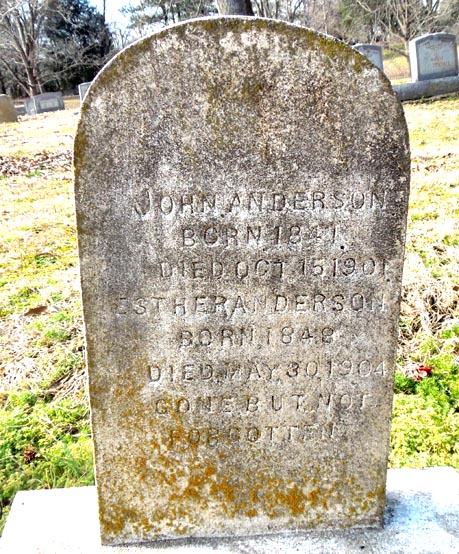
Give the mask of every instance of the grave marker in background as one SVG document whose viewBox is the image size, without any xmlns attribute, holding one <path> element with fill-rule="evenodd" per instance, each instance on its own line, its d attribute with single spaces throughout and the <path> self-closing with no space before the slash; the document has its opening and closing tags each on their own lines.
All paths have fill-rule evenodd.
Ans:
<svg viewBox="0 0 459 554">
<path fill-rule="evenodd" d="M 421 36 L 409 42 L 409 51 L 411 72 L 413 82 L 454 76 L 458 75 L 458 60 L 456 36 L 452 34 L 444 33 L 435 33 Z"/>
<path fill-rule="evenodd" d="M 11 97 L 2 93 L 0 96 L 0 123 L 17 122 L 17 116 L 13 101 Z"/>
<path fill-rule="evenodd" d="M 34 115 L 38 114 L 52 111 L 56 111 L 65 109 L 63 97 L 61 92 L 53 92 L 51 93 L 46 93 L 34 96 L 29 98 L 25 100 L 25 105 L 26 111 L 28 115 Z"/>
<path fill-rule="evenodd" d="M 82 83 L 78 86 L 80 101 L 81 102 L 83 102 L 85 96 L 92 82 L 91 80 L 90 82 L 86 82 Z"/>
<path fill-rule="evenodd" d="M 384 71 L 383 60 L 383 54 L 382 49 L 379 45 L 365 44 L 357 44 L 352 47 L 358 51 L 365 56 L 377 67 L 382 71 Z"/>
<path fill-rule="evenodd" d="M 16 112 L 17 116 L 21 115 L 26 115 L 27 112 L 26 111 L 25 104 L 16 104 L 15 107 Z"/>
<path fill-rule="evenodd" d="M 276 21 L 239 18 L 211 18 L 174 26 L 133 45 L 111 61 L 95 80 L 84 105 L 75 142 L 76 199 L 88 366 L 102 539 L 111 544 L 188 536 L 251 535 L 288 529 L 378 526 L 382 523 L 410 168 L 407 131 L 401 107 L 382 73 L 347 46 L 308 30 Z"/>
</svg>

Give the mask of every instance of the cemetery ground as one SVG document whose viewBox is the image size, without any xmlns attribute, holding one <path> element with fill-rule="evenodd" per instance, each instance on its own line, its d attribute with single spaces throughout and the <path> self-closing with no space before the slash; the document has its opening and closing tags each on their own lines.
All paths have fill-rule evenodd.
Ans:
<svg viewBox="0 0 459 554">
<path fill-rule="evenodd" d="M 0 323 L 1 327 L 0 382 L 0 490 L 1 530 L 16 490 L 87 485 L 94 481 L 88 400 L 85 385 L 83 337 L 72 185 L 71 151 L 78 107 L 73 102 L 63 111 L 22 118 L 18 123 L 1 125 L 0 130 L 0 209 L 2 224 L 0 235 Z M 412 159 L 412 183 L 404 280 L 390 463 L 391 467 L 422 467 L 448 465 L 459 469 L 459 118 L 459 94 L 441 100 L 404 104 L 410 132 Z"/>
</svg>

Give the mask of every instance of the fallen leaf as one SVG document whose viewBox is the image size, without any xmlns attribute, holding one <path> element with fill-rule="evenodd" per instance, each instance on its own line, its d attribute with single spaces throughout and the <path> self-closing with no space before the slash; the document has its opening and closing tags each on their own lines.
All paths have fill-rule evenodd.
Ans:
<svg viewBox="0 0 459 554">
<path fill-rule="evenodd" d="M 39 306 L 30 309 L 24 314 L 25 316 L 38 315 L 42 314 L 48 311 L 48 306 Z"/>
<path fill-rule="evenodd" d="M 58 169 L 67 170 L 71 168 L 72 160 L 72 154 L 70 150 L 63 149 L 59 151 L 50 153 L 46 152 L 41 152 L 27 156 L 18 157 L 14 156 L 4 156 L 0 155 L 0 173 L 5 176 L 12 175 L 18 175 L 24 173 L 30 173 L 35 171 L 46 172 L 50 173 Z"/>
<path fill-rule="evenodd" d="M 35 447 L 33 446 L 28 446 L 23 452 L 23 458 L 25 463 L 30 463 L 35 459 L 37 455 L 37 451 Z"/>
<path fill-rule="evenodd" d="M 433 370 L 431 367 L 420 365 L 414 362 L 410 362 L 401 370 L 406 376 L 411 378 L 415 381 L 418 382 L 428 377 L 431 377 Z"/>
</svg>

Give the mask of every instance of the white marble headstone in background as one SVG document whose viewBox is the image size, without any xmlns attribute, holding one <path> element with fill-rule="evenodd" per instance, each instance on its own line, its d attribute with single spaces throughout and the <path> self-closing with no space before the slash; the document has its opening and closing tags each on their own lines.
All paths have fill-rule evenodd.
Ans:
<svg viewBox="0 0 459 554">
<path fill-rule="evenodd" d="M 436 33 L 421 36 L 409 42 L 409 49 L 411 73 L 413 81 L 418 81 L 448 77 L 458 75 L 458 57 L 456 36 L 448 33 Z"/>
</svg>

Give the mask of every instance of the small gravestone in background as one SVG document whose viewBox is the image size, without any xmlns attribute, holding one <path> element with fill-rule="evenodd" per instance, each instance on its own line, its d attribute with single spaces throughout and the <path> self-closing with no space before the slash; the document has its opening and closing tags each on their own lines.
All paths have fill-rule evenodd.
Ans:
<svg viewBox="0 0 459 554">
<path fill-rule="evenodd" d="M 17 116 L 13 101 L 11 97 L 2 93 L 0 96 L 0 123 L 17 122 Z"/>
<path fill-rule="evenodd" d="M 449 77 L 458 75 L 458 63 L 457 44 L 455 35 L 446 33 L 435 33 L 422 36 L 410 41 L 409 46 L 410 65 L 413 81 L 419 81 Z"/>
<path fill-rule="evenodd" d="M 18 116 L 21 115 L 26 115 L 26 111 L 25 104 L 16 104 L 15 107 L 16 113 Z"/>
<path fill-rule="evenodd" d="M 384 70 L 383 61 L 383 52 L 381 47 L 377 45 L 367 44 L 357 44 L 352 47 L 358 51 L 368 59 L 377 67 L 382 71 Z"/>
<path fill-rule="evenodd" d="M 92 85 L 82 110 L 75 143 L 75 187 L 92 420 L 94 434 L 102 541 L 111 544 L 188 536 L 240 535 L 312 528 L 381 526 L 384 509 L 386 474 L 410 168 L 407 130 L 401 107 L 382 73 L 348 46 L 305 29 L 275 21 L 239 18 L 212 18 L 175 26 L 132 45 L 109 63 Z"/>
<path fill-rule="evenodd" d="M 92 82 L 91 80 L 90 82 L 86 82 L 82 83 L 78 86 L 80 101 L 81 102 L 83 102 L 85 96 Z"/>
<path fill-rule="evenodd" d="M 34 96 L 29 98 L 25 100 L 26 111 L 28 115 L 33 115 L 41 113 L 53 111 L 64 110 L 65 108 L 63 97 L 61 92 L 54 92 L 50 93 L 46 93 Z"/>
</svg>

